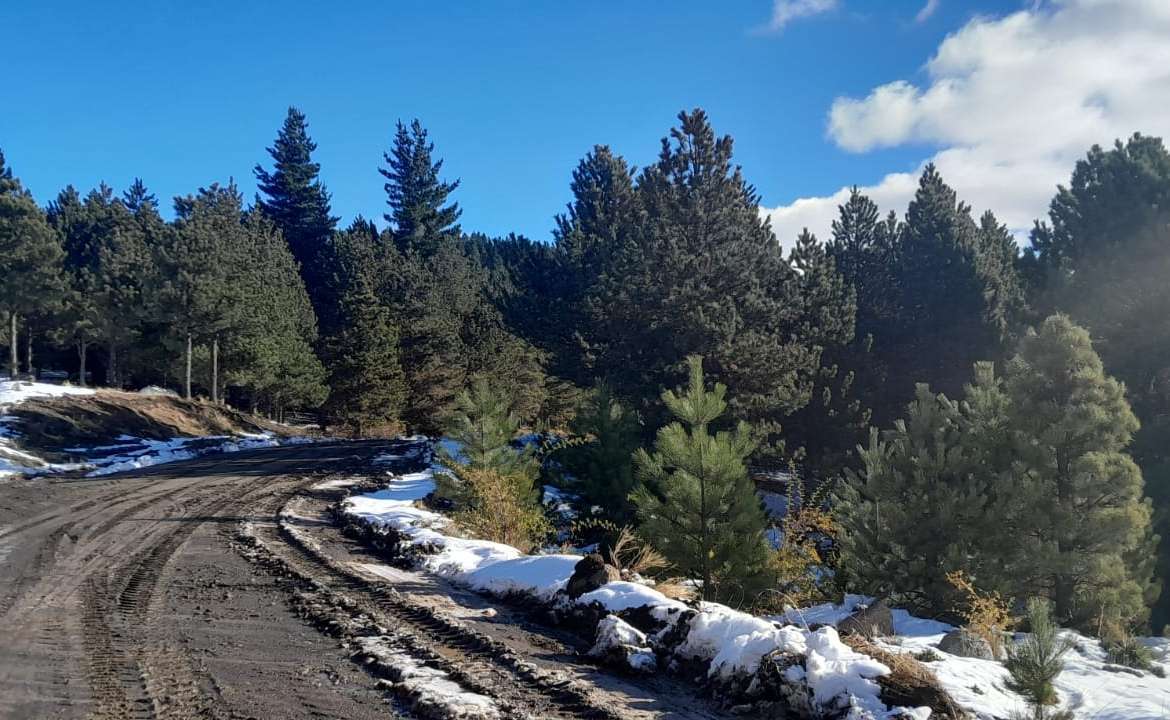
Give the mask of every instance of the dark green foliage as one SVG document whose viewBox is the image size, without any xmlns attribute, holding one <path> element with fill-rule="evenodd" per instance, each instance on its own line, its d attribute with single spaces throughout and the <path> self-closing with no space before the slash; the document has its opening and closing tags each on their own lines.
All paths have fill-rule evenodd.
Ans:
<svg viewBox="0 0 1170 720">
<path fill-rule="evenodd" d="M 979 228 L 971 218 L 969 207 L 958 201 L 953 190 L 944 182 L 932 164 L 924 171 L 914 200 L 910 204 L 895 254 L 894 282 L 899 303 L 897 317 L 889 333 L 877 339 L 878 346 L 891 352 L 889 387 L 892 393 L 907 393 L 915 382 L 925 382 L 945 393 L 956 395 L 970 378 L 970 369 L 975 361 L 999 358 L 1006 340 L 1006 322 L 1014 299 L 996 291 L 1013 283 L 994 274 L 1004 270 L 998 259 L 1003 250 L 990 241 L 981 242 Z M 988 250 L 993 250 L 995 260 L 983 258 Z"/>
<path fill-rule="evenodd" d="M 873 429 L 867 446 L 859 449 L 863 470 L 849 470 L 834 509 L 842 527 L 839 539 L 841 575 L 848 587 L 894 597 L 897 601 L 932 615 L 950 611 L 958 601 L 946 573 L 959 570 L 976 579 L 983 589 L 997 589 L 1003 566 L 1011 564 L 1016 544 L 1005 546 L 1002 526 L 1012 502 L 1013 478 L 999 471 L 991 460 L 1003 435 L 996 412 L 1005 410 L 1006 400 L 989 364 L 977 369 L 975 385 L 968 391 L 969 403 L 958 403 L 919 384 L 916 398 L 909 406 L 907 416 L 881 435 Z"/>
<path fill-rule="evenodd" d="M 426 132 L 416 120 L 409 128 L 399 123 L 393 150 L 385 155 L 388 167 L 383 170 L 391 213 L 386 216 L 393 226 L 385 240 L 388 271 L 381 289 L 382 300 L 391 308 L 401 332 L 401 363 L 406 373 L 409 391 L 403 417 L 410 426 L 425 432 L 437 432 L 453 408 L 456 396 L 471 378 L 482 377 L 497 385 L 517 386 L 517 410 L 525 420 L 535 420 L 543 404 L 543 356 L 511 332 L 488 293 L 488 273 L 471 254 L 477 247 L 462 241 L 457 224 L 458 205 L 445 203 L 459 182 L 443 182 L 439 177 L 443 161 L 432 161 L 433 144 L 428 141 Z"/>
<path fill-rule="evenodd" d="M 562 359 L 560 370 L 566 377 L 583 386 L 610 372 L 614 363 L 608 349 L 619 344 L 623 327 L 629 327 L 631 309 L 614 300 L 625 280 L 627 265 L 639 257 L 638 234 L 643 223 L 639 199 L 635 191 L 632 168 L 606 146 L 596 146 L 574 169 L 570 189 L 574 197 L 565 214 L 556 216 L 554 265 L 548 274 L 553 283 L 546 294 L 548 316 L 556 320 L 543 330 L 552 350 Z"/>
<path fill-rule="evenodd" d="M 1149 578 L 1149 507 L 1141 498 L 1141 474 L 1124 450 L 1137 424 L 1118 382 L 1106 376 L 1086 333 L 1062 316 L 1053 316 L 1021 341 L 1016 357 L 1007 364 L 1002 382 L 994 377 L 990 364 L 980 364 L 961 404 L 921 387 L 906 417 L 860 452 L 865 470 L 850 473 L 836 508 L 841 524 L 841 570 L 847 585 L 863 592 L 891 594 L 928 613 L 946 612 L 955 604 L 945 574 L 960 569 L 981 587 L 1008 597 L 1024 593 L 1053 599 L 1059 619 L 1087 628 L 1102 618 L 1141 619 Z"/>
<path fill-rule="evenodd" d="M 593 389 L 583 403 L 571 426 L 573 433 L 585 441 L 581 444 L 571 444 L 556 454 L 556 458 L 563 468 L 575 481 L 573 489 L 579 492 L 590 506 L 602 507 L 607 517 L 621 525 L 630 520 L 632 513 L 629 496 L 634 487 L 632 455 L 639 447 L 642 434 L 641 422 L 635 413 L 618 402 L 609 387 L 602 384 Z"/>
<path fill-rule="evenodd" d="M 387 425 L 400 419 L 406 399 L 406 381 L 400 361 L 398 331 L 390 311 L 377 296 L 378 271 L 385 267 L 373 228 L 359 220 L 348 230 L 334 236 L 329 247 L 330 266 L 333 272 L 327 283 L 331 297 L 337 298 L 328 305 L 337 309 L 324 350 L 330 369 L 330 393 L 327 408 L 332 417 L 360 434 L 368 428 Z"/>
<path fill-rule="evenodd" d="M 446 204 L 449 196 L 459 185 L 459 180 L 447 182 L 440 180 L 443 160 L 431 160 L 434 146 L 428 139 L 428 133 L 416 118 L 407 126 L 398 121 L 392 150 L 384 155 L 386 166 L 378 171 L 388 180 L 384 186 L 391 211 L 384 216 L 391 225 L 399 250 L 405 253 L 415 252 L 430 256 L 446 241 L 457 239 L 460 232 L 457 222 L 461 212 L 457 203 Z"/>
<path fill-rule="evenodd" d="M 1036 226 L 1025 265 L 1036 289 L 1033 302 L 1044 307 L 1057 307 L 1091 331 L 1106 368 L 1125 383 L 1127 396 L 1142 424 L 1134 440 L 1133 453 L 1145 477 L 1147 495 L 1154 500 L 1156 530 L 1162 539 L 1157 555 L 1159 578 L 1170 577 L 1170 329 L 1164 320 L 1170 313 L 1170 223 L 1167 209 L 1170 198 L 1170 154 L 1158 138 L 1135 135 L 1124 143 L 1118 141 L 1112 149 L 1093 148 L 1076 166 L 1068 187 L 1060 187 L 1051 204 L 1048 223 Z M 1152 625 L 1158 629 L 1170 621 L 1170 592 L 1163 591 L 1153 611 Z"/>
<path fill-rule="evenodd" d="M 841 362 L 860 363 L 855 344 L 834 343 L 822 353 L 822 366 L 815 377 L 813 389 L 808 404 L 783 419 L 784 444 L 790 457 L 799 462 L 807 475 L 822 478 L 838 477 L 842 469 L 853 462 L 854 448 L 864 440 L 869 428 L 870 413 L 855 392 L 855 371 L 842 366 Z M 806 230 L 799 237 L 790 254 L 790 263 L 799 271 L 802 294 L 809 306 L 810 320 L 817 324 L 847 323 L 849 327 L 842 333 L 853 336 L 851 321 L 857 309 L 855 298 L 856 290 L 836 268 L 836 259 Z"/>
<path fill-rule="evenodd" d="M 183 356 L 184 367 L 180 369 L 185 394 L 192 395 L 191 371 L 197 346 L 207 347 L 212 360 L 204 386 L 214 400 L 220 398 L 227 382 L 235 383 L 252 404 L 278 413 L 291 406 L 316 405 L 324 399 L 323 369 L 310 348 L 316 337 L 316 322 L 293 259 L 277 228 L 259 213 L 242 211 L 242 200 L 234 185 L 213 185 L 191 196 L 176 199 L 176 221 L 158 251 L 162 279 L 158 291 L 161 317 L 167 324 L 165 339 L 172 351 Z"/>
<path fill-rule="evenodd" d="M 1043 286 L 1058 285 L 1086 259 L 1104 254 L 1123 246 L 1163 215 L 1170 204 L 1170 157 L 1160 139 L 1137 133 L 1124 143 L 1118 140 L 1108 152 L 1095 144 L 1085 158 L 1077 162 L 1069 186 L 1060 186 L 1050 206 L 1049 215 L 1050 224 L 1038 223 L 1032 234 L 1028 258 L 1036 266 L 1031 274 Z"/>
<path fill-rule="evenodd" d="M 639 532 L 686 577 L 699 582 L 703 599 L 751 604 L 756 594 L 770 583 L 766 568 L 768 555 L 764 537 L 765 517 L 745 462 L 756 447 L 752 429 L 741 421 L 733 431 L 714 431 L 711 425 L 727 411 L 726 387 L 718 382 L 711 391 L 705 388 L 702 358 L 688 357 L 689 383 L 677 393 L 669 390 L 662 394 L 663 403 L 678 420 L 659 430 L 652 454 L 641 449 L 633 456 L 638 483 L 631 498 L 638 509 Z"/>
<path fill-rule="evenodd" d="M 297 263 L 315 308 L 320 312 L 319 289 L 322 283 L 321 251 L 336 227 L 337 218 L 331 216 L 330 196 L 319 179 L 320 165 L 312 160 L 312 154 L 317 147 L 308 134 L 305 115 L 295 107 L 290 107 L 283 125 L 273 146 L 267 150 L 273 161 L 273 169 L 270 173 L 260 165 L 255 166 L 254 173 L 261 196 L 257 197 L 256 207 L 280 229 Z"/>
<path fill-rule="evenodd" d="M 241 286 L 247 299 L 245 308 L 224 340 L 224 358 L 230 371 L 224 374 L 227 382 L 245 395 L 249 406 L 269 409 L 279 415 L 285 408 L 316 407 L 326 399 L 325 370 L 312 349 L 317 337 L 317 322 L 295 260 L 279 231 L 269 220 L 256 211 L 244 214 L 242 239 L 245 244 L 237 250 L 241 258 L 234 282 Z"/>
<path fill-rule="evenodd" d="M 148 212 L 152 208 L 156 210 L 159 206 L 157 196 L 149 192 L 144 182 L 139 178 L 135 178 L 130 187 L 123 193 L 122 202 L 131 212 L 137 215 L 144 212 Z"/>
<path fill-rule="evenodd" d="M 1053 684 L 1064 668 L 1063 656 L 1075 646 L 1070 638 L 1060 636 L 1060 630 L 1051 618 L 1048 601 L 1032 598 L 1027 605 L 1027 621 L 1029 633 L 1021 643 L 1009 647 L 1008 656 L 1004 663 L 1011 677 L 1008 687 L 1022 695 L 1028 700 L 1031 720 L 1044 720 L 1051 716 L 1046 708 L 1057 703 L 1058 699 Z"/>
<path fill-rule="evenodd" d="M 586 361 L 580 376 L 591 374 L 610 383 L 620 397 L 629 398 L 649 420 L 663 416 L 657 389 L 673 383 L 687 354 L 702 354 L 712 377 L 733 389 L 732 415 L 769 426 L 807 402 L 823 345 L 847 340 L 853 328 L 845 287 L 830 285 L 813 292 L 784 257 L 766 220 L 760 219 L 758 195 L 732 163 L 732 138 L 716 136 L 702 110 L 679 114 L 680 125 L 664 140 L 658 162 L 641 172 L 631 195 L 628 167 L 601 147 L 583 161 L 574 176 L 575 199 L 558 229 L 558 248 L 573 274 L 580 272 L 584 287 L 572 289 L 570 317 L 581 318 Z"/>
<path fill-rule="evenodd" d="M 7 322 L 5 335 L 9 348 L 9 372 L 15 379 L 19 369 L 17 361 L 18 333 L 21 318 L 36 313 L 45 306 L 55 304 L 64 290 L 61 271 L 62 249 L 58 235 L 46 220 L 45 215 L 5 164 L 3 154 L 0 152 L 0 308 Z"/>
<path fill-rule="evenodd" d="M 144 199 L 137 204 L 138 215 L 113 194 L 113 190 L 103 184 L 81 200 L 73 187 L 66 188 L 49 208 L 48 218 L 61 235 L 66 253 L 65 261 L 71 301 L 65 322 L 69 327 L 68 335 L 78 347 L 79 353 L 84 352 L 83 344 L 100 343 L 106 351 L 106 386 L 119 387 L 122 383 L 120 356 L 138 341 L 138 330 L 151 311 L 150 284 L 154 274 L 152 246 L 161 231 L 161 222 L 147 224 L 146 215 L 155 211 Z"/>
</svg>

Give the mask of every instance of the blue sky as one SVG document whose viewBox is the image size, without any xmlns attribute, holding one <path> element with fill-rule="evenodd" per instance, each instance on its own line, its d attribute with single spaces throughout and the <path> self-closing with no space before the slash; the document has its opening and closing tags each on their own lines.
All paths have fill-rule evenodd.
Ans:
<svg viewBox="0 0 1170 720">
<path fill-rule="evenodd" d="M 926 88 L 926 64 L 947 36 L 974 22 L 1022 10 L 1024 3 L 939 1 L 929 18 L 915 20 L 927 0 L 830 0 L 639 3 L 599 2 L 198 2 L 102 3 L 98 2 L 7 2 L 0 10 L 7 66 L 0 110 L 0 149 L 39 201 L 47 202 L 67 183 L 85 190 L 103 180 L 121 190 L 137 175 L 164 200 L 233 176 L 249 198 L 254 190 L 251 167 L 263 160 L 290 103 L 306 111 L 336 215 L 347 221 L 358 213 L 380 219 L 385 201 L 378 169 L 396 120 L 418 117 L 430 131 L 449 177 L 460 176 L 464 228 L 498 235 L 512 231 L 547 240 L 554 214 L 565 206 L 571 169 L 592 144 L 607 143 L 637 165 L 650 163 L 680 108 L 705 107 L 719 132 L 735 136 L 737 157 L 769 208 L 783 207 L 799 197 L 830 196 L 848 183 L 877 184 L 890 173 L 912 172 L 947 140 L 912 133 L 859 152 L 828 135 L 829 110 L 838 98 L 865 98 L 875 88 L 899 79 Z M 793 19 L 778 31 L 766 29 L 777 6 L 818 6 L 820 13 Z"/>
</svg>

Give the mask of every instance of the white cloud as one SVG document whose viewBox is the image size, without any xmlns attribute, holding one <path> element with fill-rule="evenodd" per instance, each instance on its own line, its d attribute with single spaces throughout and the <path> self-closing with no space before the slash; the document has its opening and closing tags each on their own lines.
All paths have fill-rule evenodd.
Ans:
<svg viewBox="0 0 1170 720">
<path fill-rule="evenodd" d="M 922 23 L 929 19 L 937 10 L 940 4 L 940 0 L 928 0 L 915 16 L 915 22 Z"/>
<path fill-rule="evenodd" d="M 828 12 L 836 8 L 839 0 L 774 0 L 772 16 L 766 29 L 771 32 L 779 32 L 791 21 Z"/>
<path fill-rule="evenodd" d="M 1136 131 L 1170 137 L 1170 9 L 1168 0 L 1053 0 L 1004 17 L 974 19 L 944 40 L 925 66 L 927 81 L 917 85 L 900 79 L 874 88 L 865 98 L 838 97 L 828 113 L 828 136 L 842 149 L 859 153 L 878 148 L 925 144 L 940 148 L 920 163 L 935 162 L 943 176 L 978 213 L 990 208 L 1014 230 L 1023 231 L 1045 214 L 1056 185 L 1067 181 L 1074 164 L 1094 143 L 1107 145 Z M 824 238 L 847 189 L 826 197 L 804 198 L 767 211 L 779 238 L 787 244 L 805 225 Z M 916 173 L 893 172 L 865 189 L 884 209 L 903 213 L 915 187 Z"/>
</svg>

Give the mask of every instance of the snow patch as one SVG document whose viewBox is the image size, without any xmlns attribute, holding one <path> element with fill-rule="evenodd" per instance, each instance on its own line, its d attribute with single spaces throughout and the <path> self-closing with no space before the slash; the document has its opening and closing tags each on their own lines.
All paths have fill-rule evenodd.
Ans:
<svg viewBox="0 0 1170 720">
<path fill-rule="evenodd" d="M 381 669 L 392 676 L 391 684 L 398 693 L 408 699 L 412 708 L 424 717 L 441 717 L 453 720 L 494 720 L 501 717 L 500 709 L 494 700 L 486 696 L 468 691 L 450 679 L 447 673 L 439 669 L 423 665 L 397 645 L 390 636 L 357 638 L 356 643 L 365 654 L 376 659 L 381 664 Z"/>
</svg>

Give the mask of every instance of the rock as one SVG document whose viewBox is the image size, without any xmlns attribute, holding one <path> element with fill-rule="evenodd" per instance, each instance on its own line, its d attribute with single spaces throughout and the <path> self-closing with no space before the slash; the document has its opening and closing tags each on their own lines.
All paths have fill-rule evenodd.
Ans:
<svg viewBox="0 0 1170 720">
<path fill-rule="evenodd" d="M 593 553 L 586 556 L 575 565 L 574 571 L 567 584 L 566 591 L 570 598 L 576 598 L 586 593 L 591 592 L 610 582 L 621 580 L 620 573 L 615 567 L 607 565 L 600 554 Z"/>
<path fill-rule="evenodd" d="M 837 624 L 837 630 L 840 635 L 855 634 L 868 638 L 884 637 L 893 636 L 894 630 L 891 610 L 886 599 L 882 599 L 854 613 Z"/>
<path fill-rule="evenodd" d="M 946 634 L 938 644 L 938 650 L 957 656 L 989 660 L 994 660 L 992 648 L 986 640 L 963 628 L 958 628 Z"/>
<path fill-rule="evenodd" d="M 608 665 L 637 673 L 651 674 L 657 670 L 657 659 L 647 642 L 647 636 L 615 615 L 610 614 L 600 621 L 597 628 L 595 642 L 588 654 Z"/>
</svg>

